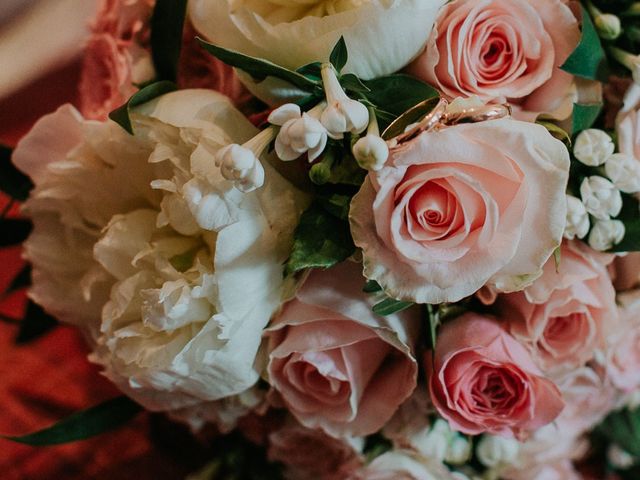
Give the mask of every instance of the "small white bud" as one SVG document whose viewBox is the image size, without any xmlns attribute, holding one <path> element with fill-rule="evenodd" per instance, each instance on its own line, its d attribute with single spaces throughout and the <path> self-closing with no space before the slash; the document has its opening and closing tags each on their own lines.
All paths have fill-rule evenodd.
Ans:
<svg viewBox="0 0 640 480">
<path fill-rule="evenodd" d="M 598 166 L 603 164 L 606 160 L 615 151 L 615 146 L 610 136 L 604 131 L 596 129 L 588 129 L 581 132 L 577 137 L 574 144 L 573 151 L 574 156 L 581 162 L 589 166 Z"/>
<path fill-rule="evenodd" d="M 449 443 L 446 454 L 445 459 L 446 462 L 452 465 L 461 465 L 466 463 L 471 456 L 472 450 L 472 445 L 466 438 L 460 435 L 455 435 L 453 439 Z"/>
<path fill-rule="evenodd" d="M 590 220 L 585 206 L 580 199 L 570 195 L 567 195 L 567 209 L 566 224 L 564 233 L 564 237 L 572 241 L 575 237 L 582 239 L 587 235 L 590 227 Z"/>
<path fill-rule="evenodd" d="M 622 198 L 620 192 L 611 181 L 598 175 L 585 178 L 580 187 L 581 198 L 588 212 L 595 217 L 602 220 L 617 216 L 620 212 L 622 207 Z"/>
<path fill-rule="evenodd" d="M 600 37 L 607 40 L 614 40 L 618 38 L 622 31 L 620 18 L 613 14 L 606 13 L 595 16 L 594 23 Z"/>
<path fill-rule="evenodd" d="M 353 154 L 360 167 L 367 170 L 376 171 L 380 170 L 385 163 L 389 155 L 389 150 L 387 144 L 380 136 L 372 134 L 368 134 L 358 140 L 353 147 Z"/>
<path fill-rule="evenodd" d="M 640 162 L 631 156 L 620 153 L 617 153 L 610 156 L 605 163 L 605 172 L 609 178 L 617 188 L 626 193 L 635 193 L 640 192 Z"/>
<path fill-rule="evenodd" d="M 237 144 L 232 144 L 224 147 L 216 153 L 215 162 L 216 166 L 220 167 L 221 173 L 224 178 L 232 182 L 237 189 L 245 193 L 250 192 L 260 187 L 264 184 L 264 170 L 262 165 L 252 150 Z"/>
<path fill-rule="evenodd" d="M 633 79 L 636 84 L 640 84 L 640 56 L 631 53 L 616 47 L 610 47 L 609 51 L 614 58 L 631 72 Z"/>
<path fill-rule="evenodd" d="M 287 120 L 281 128 L 276 138 L 275 145 L 276 154 L 282 161 L 290 161 L 299 158 L 302 154 L 307 153 L 309 162 L 312 162 L 321 155 L 325 148 L 327 143 L 327 132 L 323 125 L 316 119 L 305 113 L 303 113 L 299 118 Z"/>
<path fill-rule="evenodd" d="M 412 438 L 411 443 L 422 455 L 440 462 L 444 461 L 447 454 L 449 442 L 453 434 L 447 422 L 439 418 L 430 428 L 422 430 L 421 432 Z"/>
<path fill-rule="evenodd" d="M 608 219 L 606 220 L 598 220 L 593 226 L 589 235 L 588 240 L 589 245 L 594 249 L 600 251 L 606 251 L 622 241 L 625 235 L 625 226 L 621 221 Z"/>
<path fill-rule="evenodd" d="M 511 464 L 516 458 L 520 448 L 518 440 L 490 435 L 484 435 L 478 443 L 476 451 L 478 458 L 482 464 L 490 468 L 498 465 Z"/>
<path fill-rule="evenodd" d="M 631 467 L 635 462 L 634 457 L 616 444 L 612 444 L 608 449 L 607 453 L 607 457 L 611 465 L 616 468 L 620 469 L 625 470 Z"/>
<path fill-rule="evenodd" d="M 335 72 L 331 64 L 322 64 L 321 73 L 326 97 L 327 105 L 320 118 L 321 122 L 327 130 L 330 136 L 335 139 L 341 139 L 345 133 L 349 132 L 355 134 L 362 133 L 367 127 L 369 123 L 369 112 L 366 106 L 359 102 L 348 97 L 339 82 Z"/>
</svg>

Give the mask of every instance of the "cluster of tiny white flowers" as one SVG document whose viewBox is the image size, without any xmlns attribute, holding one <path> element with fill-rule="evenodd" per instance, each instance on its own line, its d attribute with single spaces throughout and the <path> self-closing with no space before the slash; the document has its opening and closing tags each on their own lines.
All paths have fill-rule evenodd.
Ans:
<svg viewBox="0 0 640 480">
<path fill-rule="evenodd" d="M 631 156 L 615 152 L 615 145 L 612 139 L 606 132 L 596 129 L 586 129 L 577 136 L 573 150 L 575 158 L 589 167 L 602 167 L 602 175 L 594 175 L 584 178 L 580 186 L 580 198 L 567 194 L 567 222 L 564 234 L 566 239 L 584 238 L 588 235 L 587 241 L 592 248 L 601 251 L 608 250 L 623 240 L 625 233 L 625 227 L 622 221 L 615 219 L 620 213 L 623 205 L 621 192 L 635 194 L 640 192 L 640 162 Z"/>
</svg>

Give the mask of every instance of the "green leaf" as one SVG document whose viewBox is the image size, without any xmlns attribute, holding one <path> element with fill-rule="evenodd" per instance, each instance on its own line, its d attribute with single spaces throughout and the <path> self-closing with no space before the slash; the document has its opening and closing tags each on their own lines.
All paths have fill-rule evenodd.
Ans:
<svg viewBox="0 0 640 480">
<path fill-rule="evenodd" d="M 170 81 L 159 81 L 151 84 L 143 88 L 134 94 L 126 103 L 109 114 L 109 118 L 118 124 L 130 134 L 133 135 L 133 129 L 130 117 L 131 109 L 148 102 L 158 97 L 177 89 L 176 85 Z"/>
<path fill-rule="evenodd" d="M 382 287 L 374 280 L 367 280 L 364 287 L 363 288 L 363 292 L 371 294 L 372 293 L 376 293 L 382 291 Z"/>
<path fill-rule="evenodd" d="M 610 251 L 615 252 L 623 252 L 640 251 L 640 205 L 637 199 L 631 195 L 622 193 L 623 205 L 621 212 L 616 219 L 622 221 L 625 226 L 625 236 L 621 242 L 613 247 Z"/>
<path fill-rule="evenodd" d="M 4 439 L 33 446 L 42 446 L 62 444 L 85 439 L 113 429 L 129 421 L 141 411 L 143 408 L 127 397 L 121 396 L 85 410 L 74 414 L 47 428 L 24 436 L 3 436 Z"/>
<path fill-rule="evenodd" d="M 582 5 L 582 35 L 579 43 L 574 51 L 560 68 L 569 73 L 584 78 L 594 80 L 598 79 L 605 66 L 606 57 L 600 39 L 594 26 L 591 18 L 586 8 Z"/>
<path fill-rule="evenodd" d="M 573 121 L 572 134 L 575 134 L 591 127 L 599 116 L 603 107 L 603 103 L 583 104 L 574 103 L 573 114 Z"/>
<path fill-rule="evenodd" d="M 293 85 L 306 92 L 312 93 L 318 83 L 297 72 L 282 67 L 266 60 L 256 58 L 231 50 L 227 49 L 208 43 L 200 38 L 198 40 L 204 49 L 223 62 L 244 71 L 258 81 L 261 81 L 270 76 L 283 80 Z"/>
<path fill-rule="evenodd" d="M 335 192 L 318 192 L 317 199 L 324 209 L 341 220 L 347 220 L 350 208 L 351 199 L 353 195 L 337 193 Z"/>
<path fill-rule="evenodd" d="M 296 72 L 301 74 L 315 82 L 319 82 L 321 79 L 321 62 L 314 62 L 303 66 L 297 69 Z"/>
<path fill-rule="evenodd" d="M 597 427 L 597 432 L 610 442 L 614 443 L 623 448 L 629 453 L 636 457 L 640 457 L 640 409 L 630 410 L 626 408 L 625 409 L 613 412 Z"/>
<path fill-rule="evenodd" d="M 182 43 L 183 28 L 185 20 L 187 0 L 156 0 L 151 21 L 151 46 L 152 56 L 158 80 L 166 80 L 175 82 L 177 78 L 179 61 Z"/>
<path fill-rule="evenodd" d="M 440 309 L 436 306 L 432 305 L 427 305 L 427 314 L 429 326 L 429 338 L 430 348 L 434 351 L 436 347 L 437 335 L 437 330 L 441 323 L 440 313 Z"/>
<path fill-rule="evenodd" d="M 0 220 L 0 247 L 5 247 L 18 245 L 27 239 L 32 229 L 32 224 L 28 220 L 4 218 L 5 219 Z"/>
<path fill-rule="evenodd" d="M 340 82 L 343 88 L 352 91 L 352 92 L 365 94 L 371 91 L 370 88 L 365 85 L 361 79 L 354 74 L 349 73 L 341 76 L 340 78 Z"/>
<path fill-rule="evenodd" d="M 537 119 L 536 123 L 546 128 L 553 137 L 561 141 L 568 146 L 572 145 L 571 144 L 571 137 L 569 133 L 554 123 L 548 121 L 538 120 Z"/>
<path fill-rule="evenodd" d="M 291 274 L 309 268 L 328 268 L 344 260 L 354 253 L 355 249 L 351 236 L 348 222 L 339 219 L 324 209 L 318 202 L 314 202 L 302 215 L 299 224 L 294 233 L 294 243 L 291 255 L 287 262 L 285 270 L 286 274 Z"/>
<path fill-rule="evenodd" d="M 0 190 L 15 200 L 24 201 L 28 198 L 29 192 L 33 188 L 33 184 L 30 179 L 16 168 L 11 161 L 12 149 L 4 145 L 0 145 Z"/>
<path fill-rule="evenodd" d="M 427 99 L 439 96 L 437 90 L 426 83 L 414 77 L 404 74 L 394 74 L 363 82 L 371 91 L 363 94 L 372 104 L 384 111 L 398 116 L 417 104 Z"/>
<path fill-rule="evenodd" d="M 17 344 L 25 344 L 42 336 L 58 325 L 57 320 L 48 314 L 38 305 L 32 301 L 29 301 L 24 318 L 20 322 L 20 326 L 18 334 L 15 340 Z"/>
<path fill-rule="evenodd" d="M 330 63 L 333 65 L 337 72 L 339 72 L 343 69 L 346 64 L 348 60 L 348 53 L 347 46 L 345 40 L 342 35 L 339 40 L 333 49 L 330 55 Z"/>
<path fill-rule="evenodd" d="M 372 307 L 373 312 L 381 316 L 387 316 L 408 309 L 415 304 L 412 302 L 408 302 L 394 299 L 390 298 L 386 298 Z"/>
</svg>

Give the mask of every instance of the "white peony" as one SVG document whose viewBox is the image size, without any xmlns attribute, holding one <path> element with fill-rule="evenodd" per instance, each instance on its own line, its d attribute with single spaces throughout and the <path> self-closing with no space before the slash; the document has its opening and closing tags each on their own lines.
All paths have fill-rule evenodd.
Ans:
<svg viewBox="0 0 640 480">
<path fill-rule="evenodd" d="M 210 0 L 190 0 L 189 5 L 190 18 L 197 30 L 212 43 L 253 56 L 263 58 L 288 68 L 294 69 L 315 61 L 328 61 L 330 53 L 340 37 L 344 36 L 349 52 L 349 60 L 344 71 L 355 73 L 362 78 L 368 79 L 392 73 L 407 65 L 423 48 L 428 38 L 438 11 L 445 0 Z M 276 96 L 287 96 L 287 91 L 281 91 Z M 270 90 L 276 85 L 273 81 Z"/>
<path fill-rule="evenodd" d="M 257 131 L 221 94 L 203 90 L 187 90 L 169 94 L 140 107 L 131 115 L 136 136 L 129 136 L 117 124 L 84 121 L 73 107 L 65 106 L 43 118 L 17 147 L 14 158 L 18 167 L 32 177 L 36 186 L 25 208 L 35 224 L 34 231 L 24 247 L 34 266 L 32 297 L 58 318 L 86 328 L 94 348 L 91 359 L 104 366 L 105 372 L 122 390 L 151 410 L 172 410 L 196 406 L 244 392 L 258 381 L 260 366 L 254 364 L 263 329 L 280 302 L 283 283 L 282 264 L 288 255 L 293 231 L 306 200 L 264 161 L 265 177 L 263 187 L 250 193 L 239 192 L 214 164 L 215 154 L 229 143 L 244 143 Z"/>
</svg>

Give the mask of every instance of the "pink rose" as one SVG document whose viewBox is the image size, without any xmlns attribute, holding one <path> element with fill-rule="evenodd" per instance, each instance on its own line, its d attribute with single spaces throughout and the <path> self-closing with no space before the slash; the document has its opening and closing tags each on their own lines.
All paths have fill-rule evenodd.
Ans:
<svg viewBox="0 0 640 480">
<path fill-rule="evenodd" d="M 80 110 L 86 118 L 97 120 L 105 120 L 110 112 L 122 105 L 138 89 L 132 85 L 130 58 L 118 45 L 115 39 L 110 34 L 96 34 L 90 38 L 85 50 L 79 89 Z"/>
<path fill-rule="evenodd" d="M 640 290 L 634 290 L 619 296 L 621 326 L 609 337 L 609 351 L 610 357 L 607 362 L 607 372 L 614 385 L 621 390 L 629 392 L 640 388 Z"/>
<path fill-rule="evenodd" d="M 130 42 L 147 43 L 149 39 L 149 23 L 156 0 L 101 0 L 99 7 L 98 12 L 92 24 L 92 30 L 97 33 L 105 33 L 110 35 L 115 39 L 122 42 Z"/>
<path fill-rule="evenodd" d="M 578 20 L 563 0 L 457 0 L 446 5 L 441 11 L 424 52 L 408 67 L 411 73 L 433 84 L 449 98 L 478 96 L 485 102 L 511 103 L 517 119 L 532 121 L 541 113 L 551 114 L 560 119 L 568 117 L 571 112 L 574 93 L 573 76 L 559 69 L 577 45 L 581 37 Z"/>
<path fill-rule="evenodd" d="M 557 376 L 580 367 L 593 358 L 597 349 L 604 350 L 604 340 L 608 332 L 615 328 L 618 315 L 615 300 L 615 292 L 605 264 L 613 257 L 595 252 L 580 242 L 566 242 L 562 245 L 558 267 L 552 257 L 545 266 L 543 275 L 531 286 L 521 292 L 502 296 L 498 301 L 498 307 L 510 333 L 530 350 L 535 362 L 548 374 Z"/>
<path fill-rule="evenodd" d="M 328 270 L 312 272 L 294 299 L 285 305 L 268 333 L 269 381 L 293 415 L 308 428 L 320 428 L 332 436 L 357 436 L 371 434 L 380 429 L 416 387 L 417 365 L 408 346 L 413 344 L 421 320 L 414 309 L 381 318 L 371 312 L 375 297 L 362 293 L 363 280 L 358 264 L 346 262 Z"/>
<path fill-rule="evenodd" d="M 352 480 L 455 480 L 455 478 L 441 462 L 431 459 L 417 456 L 412 452 L 398 450 L 394 450 L 385 453 L 377 457 L 367 466 L 363 468 L 347 479 Z"/>
<path fill-rule="evenodd" d="M 519 437 L 552 421 L 558 416 L 564 405 L 559 391 L 554 383 L 542 377 L 527 351 L 494 320 L 472 313 L 468 313 L 443 326 L 439 334 L 434 355 L 426 354 L 430 390 L 433 402 L 440 414 L 448 420 L 453 428 L 468 434 L 477 434 L 485 432 L 507 436 L 514 434 Z"/>
<path fill-rule="evenodd" d="M 327 480 L 342 480 L 365 463 L 364 459 L 360 452 L 363 441 L 339 439 L 329 436 L 322 431 L 309 429 L 291 422 L 268 436 L 269 445 L 267 453 L 270 461 L 284 463 L 288 480 L 304 480 L 308 479 Z"/>
<path fill-rule="evenodd" d="M 381 284 L 390 296 L 419 303 L 455 302 L 474 293 L 488 282 L 499 291 L 517 291 L 532 283 L 542 272 L 542 266 L 560 243 L 565 225 L 566 200 L 565 195 L 570 156 L 563 144 L 552 137 L 544 127 L 507 119 L 455 126 L 421 134 L 415 139 L 392 150 L 388 161 L 380 171 L 370 173 L 351 205 L 350 220 L 354 242 L 363 250 L 365 275 Z"/>
</svg>

